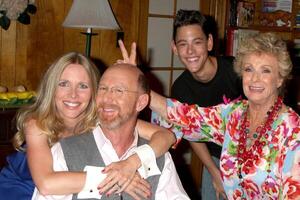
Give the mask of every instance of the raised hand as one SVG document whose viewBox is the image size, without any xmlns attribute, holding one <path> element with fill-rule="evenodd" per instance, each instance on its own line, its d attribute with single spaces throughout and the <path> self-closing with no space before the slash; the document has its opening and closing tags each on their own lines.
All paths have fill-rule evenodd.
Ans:
<svg viewBox="0 0 300 200">
<path fill-rule="evenodd" d="M 134 41 L 131 46 L 130 55 L 128 55 L 128 53 L 122 40 L 118 40 L 119 46 L 122 54 L 123 60 L 119 59 L 116 63 L 126 63 L 134 65 L 136 65 L 136 54 L 137 56 L 136 48 L 136 44 Z"/>
</svg>

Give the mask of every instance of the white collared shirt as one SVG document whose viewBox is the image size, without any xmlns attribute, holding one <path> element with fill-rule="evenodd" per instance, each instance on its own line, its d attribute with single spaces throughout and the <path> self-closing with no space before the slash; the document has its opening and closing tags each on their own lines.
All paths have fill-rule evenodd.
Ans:
<svg viewBox="0 0 300 200">
<path fill-rule="evenodd" d="M 165 155 L 165 163 L 159 180 L 157 189 L 155 195 L 155 199 L 159 200 L 163 199 L 170 200 L 186 200 L 190 199 L 183 188 L 171 156 L 168 151 Z M 132 144 L 124 154 L 123 156 L 119 158 L 111 143 L 104 135 L 99 125 L 93 132 L 97 147 L 104 161 L 105 165 L 109 165 L 110 163 L 119 161 L 127 158 L 134 153 L 137 146 L 137 131 L 135 131 L 134 140 Z M 87 166 L 84 170 L 88 169 L 87 176 L 85 185 L 83 189 L 78 195 L 78 197 L 85 198 L 96 198 L 100 199 L 101 196 L 96 188 L 99 184 L 105 177 L 101 172 L 101 167 Z M 53 157 L 53 167 L 55 171 L 68 171 L 63 152 L 60 143 L 56 143 L 51 149 Z M 155 159 L 148 159 L 147 163 L 142 163 L 142 166 L 138 170 L 142 177 L 146 178 L 150 176 L 160 174 L 160 171 L 157 166 Z M 44 196 L 40 194 L 36 187 L 32 199 L 37 200 L 71 200 L 73 195 L 50 195 Z"/>
</svg>

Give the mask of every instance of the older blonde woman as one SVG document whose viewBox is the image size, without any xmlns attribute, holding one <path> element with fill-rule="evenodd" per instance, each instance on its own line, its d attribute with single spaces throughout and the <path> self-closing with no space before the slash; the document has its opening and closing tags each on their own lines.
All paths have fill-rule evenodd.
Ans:
<svg viewBox="0 0 300 200">
<path fill-rule="evenodd" d="M 170 128 L 176 133 L 178 138 L 183 138 L 194 142 L 211 141 L 222 146 L 222 153 L 220 161 L 220 168 L 227 199 L 300 199 L 300 127 L 300 119 L 297 113 L 283 103 L 282 94 L 285 82 L 289 76 L 292 66 L 285 42 L 273 33 L 261 33 L 251 38 L 245 39 L 239 48 L 235 64 L 235 70 L 242 77 L 244 93 L 248 100 L 238 100 L 225 104 L 205 108 L 194 105 L 183 104 L 173 99 L 166 99 L 153 92 L 151 99 L 151 108 L 174 125 Z M 154 118 L 155 123 L 164 124 L 163 120 L 159 118 Z"/>
</svg>

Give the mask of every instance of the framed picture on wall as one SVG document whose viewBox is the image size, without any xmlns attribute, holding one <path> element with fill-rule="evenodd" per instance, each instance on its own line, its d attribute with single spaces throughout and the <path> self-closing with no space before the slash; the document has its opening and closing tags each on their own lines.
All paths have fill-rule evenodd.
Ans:
<svg viewBox="0 0 300 200">
<path fill-rule="evenodd" d="M 237 26 L 242 27 L 246 27 L 250 26 L 254 24 L 255 4 L 255 3 L 252 2 L 240 1 L 239 1 L 237 5 Z"/>
</svg>

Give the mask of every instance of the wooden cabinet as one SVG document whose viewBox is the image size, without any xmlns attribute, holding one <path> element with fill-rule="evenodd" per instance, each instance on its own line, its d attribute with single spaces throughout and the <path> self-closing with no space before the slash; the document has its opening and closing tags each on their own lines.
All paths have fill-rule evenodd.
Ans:
<svg viewBox="0 0 300 200">
<path fill-rule="evenodd" d="M 288 42 L 288 46 L 291 51 L 291 57 L 295 60 L 295 51 L 297 39 L 300 39 L 300 0 L 295 0 L 285 1 L 279 0 L 275 1 L 265 0 L 227 0 L 227 7 L 226 24 L 227 38 L 231 38 L 230 37 L 230 32 L 233 28 L 242 34 L 252 31 L 269 32 L 275 32 L 280 35 Z M 226 46 L 227 47 L 234 44 L 228 39 L 227 39 Z M 296 65 L 300 65 L 299 62 L 295 62 Z M 233 49 L 237 47 L 237 44 Z"/>
<path fill-rule="evenodd" d="M 14 151 L 13 146 L 12 148 L 11 140 L 13 136 L 16 132 L 15 120 L 15 116 L 17 109 L 6 109 L 0 108 L 0 168 L 5 164 L 5 160 L 6 156 Z"/>
</svg>

